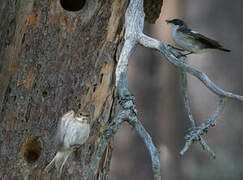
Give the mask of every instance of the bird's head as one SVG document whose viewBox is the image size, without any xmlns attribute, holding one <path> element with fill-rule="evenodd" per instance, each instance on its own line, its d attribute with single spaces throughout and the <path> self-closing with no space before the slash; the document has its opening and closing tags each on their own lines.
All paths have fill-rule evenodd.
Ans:
<svg viewBox="0 0 243 180">
<path fill-rule="evenodd" d="M 187 26 L 184 21 L 183 21 L 179 19 L 173 19 L 171 20 L 166 20 L 167 23 L 173 25 L 171 26 L 180 27 L 187 27 Z"/>
<path fill-rule="evenodd" d="M 90 123 L 90 114 L 85 112 L 81 112 L 77 113 L 77 114 L 75 118 L 76 120 L 81 122 L 84 123 Z"/>
</svg>

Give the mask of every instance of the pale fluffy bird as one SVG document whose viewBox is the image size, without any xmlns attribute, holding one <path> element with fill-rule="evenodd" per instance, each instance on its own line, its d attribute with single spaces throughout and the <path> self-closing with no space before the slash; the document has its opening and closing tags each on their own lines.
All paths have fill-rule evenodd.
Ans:
<svg viewBox="0 0 243 180">
<path fill-rule="evenodd" d="M 65 163 L 72 152 L 78 147 L 86 142 L 89 136 L 90 132 L 90 119 L 88 114 L 82 113 L 75 115 L 74 111 L 71 110 L 63 115 L 60 121 L 59 126 L 57 130 L 57 140 L 59 145 L 59 149 L 52 161 L 48 164 L 45 170 L 48 172 L 49 171 L 55 166 L 58 172 L 59 176 L 61 176 L 62 170 Z"/>
</svg>

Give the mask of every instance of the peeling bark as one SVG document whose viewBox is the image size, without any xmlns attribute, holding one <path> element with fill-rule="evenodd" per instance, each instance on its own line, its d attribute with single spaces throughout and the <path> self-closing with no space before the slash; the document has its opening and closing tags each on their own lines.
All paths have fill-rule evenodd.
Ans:
<svg viewBox="0 0 243 180">
<path fill-rule="evenodd" d="M 54 169 L 48 175 L 42 171 L 53 157 L 56 151 L 54 144 L 54 137 L 58 121 L 62 114 L 72 109 L 76 111 L 83 110 L 92 113 L 92 125 L 91 136 L 86 144 L 79 148 L 77 152 L 70 157 L 64 167 L 62 179 L 82 179 L 82 171 L 89 162 L 96 149 L 95 143 L 99 139 L 98 135 L 110 121 L 115 108 L 114 97 L 116 57 L 119 55 L 118 47 L 122 40 L 124 32 L 124 16 L 128 1 L 96 0 L 90 0 L 86 2 L 81 10 L 72 12 L 64 10 L 58 0 L 49 1 L 33 0 L 18 1 L 14 0 L 1 0 L 0 5 L 0 59 L 0 155 L 1 159 L 0 168 L 0 177 L 4 179 L 56 179 L 57 175 Z M 111 154 L 111 148 L 108 146 L 97 175 L 102 179 L 108 176 Z"/>
</svg>

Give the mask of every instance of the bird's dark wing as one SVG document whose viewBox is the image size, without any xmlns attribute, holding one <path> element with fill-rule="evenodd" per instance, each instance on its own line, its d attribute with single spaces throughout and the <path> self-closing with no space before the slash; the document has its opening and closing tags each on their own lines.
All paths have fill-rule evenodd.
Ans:
<svg viewBox="0 0 243 180">
<path fill-rule="evenodd" d="M 179 28 L 178 31 L 186 34 L 193 39 L 195 39 L 201 42 L 208 48 L 214 48 L 218 49 L 219 47 L 219 49 L 222 48 L 222 45 L 221 45 L 216 41 L 212 39 L 208 38 L 201 34 L 197 32 L 191 30 L 187 28 L 181 27 L 183 28 Z"/>
</svg>

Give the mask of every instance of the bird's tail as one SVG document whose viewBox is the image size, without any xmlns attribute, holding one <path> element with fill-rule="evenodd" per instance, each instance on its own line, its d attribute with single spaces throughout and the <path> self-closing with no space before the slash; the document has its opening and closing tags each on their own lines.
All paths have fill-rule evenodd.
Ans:
<svg viewBox="0 0 243 180">
<path fill-rule="evenodd" d="M 72 151 L 70 150 L 68 151 L 58 151 L 54 158 L 53 159 L 47 166 L 45 169 L 46 172 L 49 172 L 54 166 L 54 164 L 56 169 L 57 169 L 59 177 L 61 177 L 62 170 L 64 165 L 66 161 L 70 155 Z"/>
<path fill-rule="evenodd" d="M 218 48 L 219 50 L 227 52 L 231 52 L 231 50 L 226 49 L 222 48 Z"/>
<path fill-rule="evenodd" d="M 46 166 L 45 171 L 48 172 L 54 167 L 55 161 L 55 157 L 57 156 L 55 156 L 50 163 Z"/>
</svg>

